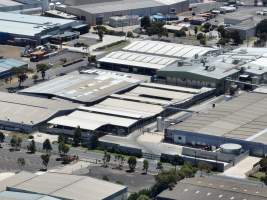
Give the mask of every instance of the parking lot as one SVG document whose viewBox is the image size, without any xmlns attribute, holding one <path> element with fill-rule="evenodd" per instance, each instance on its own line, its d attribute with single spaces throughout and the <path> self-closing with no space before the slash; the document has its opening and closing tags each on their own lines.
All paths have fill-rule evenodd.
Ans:
<svg viewBox="0 0 267 200">
<path fill-rule="evenodd" d="M 21 151 L 11 152 L 7 149 L 6 148 L 4 149 L 0 149 L 0 172 L 6 172 L 6 171 L 10 172 L 14 172 L 22 170 L 33 172 L 35 172 L 41 169 L 42 169 L 42 161 L 40 157 L 41 154 L 38 153 L 34 154 L 29 154 L 22 150 Z M 56 161 L 56 156 L 51 156 L 48 168 L 52 168 L 61 164 L 60 162 Z M 18 157 L 19 158 L 24 158 L 25 160 L 25 165 L 24 167 L 20 167 L 17 162 Z"/>
</svg>

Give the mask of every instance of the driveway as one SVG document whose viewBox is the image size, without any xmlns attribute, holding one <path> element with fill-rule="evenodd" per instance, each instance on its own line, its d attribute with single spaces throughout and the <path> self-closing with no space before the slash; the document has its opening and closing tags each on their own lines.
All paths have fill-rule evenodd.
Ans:
<svg viewBox="0 0 267 200">
<path fill-rule="evenodd" d="M 221 174 L 220 175 L 236 178 L 245 179 L 247 178 L 246 173 L 250 170 L 252 169 L 254 164 L 260 161 L 261 158 L 249 156 L 248 157 L 244 159 L 234 166 L 228 169 Z"/>
</svg>

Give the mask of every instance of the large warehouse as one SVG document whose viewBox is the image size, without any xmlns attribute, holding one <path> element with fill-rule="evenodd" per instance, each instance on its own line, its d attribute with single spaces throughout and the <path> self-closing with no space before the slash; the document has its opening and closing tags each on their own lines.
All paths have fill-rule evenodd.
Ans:
<svg viewBox="0 0 267 200">
<path fill-rule="evenodd" d="M 172 86 L 166 86 L 158 84 L 144 83 L 139 86 L 127 92 L 120 94 L 114 94 L 98 104 L 88 107 L 82 106 L 78 108 L 78 110 L 68 115 L 55 118 L 47 123 L 51 125 L 50 129 L 55 132 L 63 132 L 69 135 L 73 134 L 75 128 L 78 126 L 85 132 L 95 132 L 108 133 L 112 132 L 113 134 L 124 135 L 128 134 L 134 130 L 140 128 L 145 124 L 154 120 L 158 116 L 162 114 L 165 110 L 164 106 L 172 105 L 174 104 L 179 107 L 188 106 L 209 95 L 213 91 L 210 89 L 195 89 Z"/>
<path fill-rule="evenodd" d="M 24 89 L 19 93 L 25 94 L 46 97 L 57 97 L 63 99 L 69 100 L 75 102 L 86 104 L 92 104 L 103 99 L 109 95 L 115 93 L 126 90 L 139 84 L 142 80 L 134 78 L 129 75 L 121 75 L 113 72 L 109 72 L 100 70 L 88 70 L 82 73 L 76 72 L 56 78 L 46 82 L 41 83 L 32 87 Z"/>
<path fill-rule="evenodd" d="M 165 133 L 165 139 L 167 141 L 179 144 L 200 145 L 209 145 L 219 147 L 221 144 L 230 142 L 240 144 L 245 150 L 249 150 L 252 155 L 264 156 L 267 152 L 267 95 L 266 90 L 259 90 L 259 92 L 254 92 L 244 93 L 230 100 L 218 104 L 215 108 L 211 108 L 202 112 L 194 114 L 186 120 L 168 128 Z"/>
<path fill-rule="evenodd" d="M 77 26 L 82 24 L 82 22 L 73 20 L 69 20 L 56 18 L 45 17 L 32 15 L 28 15 L 6 12 L 0 12 L 0 42 L 5 42 L 9 40 L 13 40 L 22 42 L 22 41 L 26 42 L 30 42 L 34 44 L 38 44 L 46 41 L 52 36 L 62 32 L 66 30 L 71 30 Z"/>
<path fill-rule="evenodd" d="M 34 130 L 39 126 L 50 119 L 57 116 L 68 113 L 75 109 L 78 105 L 71 103 L 63 101 L 56 100 L 52 100 L 41 98 L 26 96 L 23 95 L 0 92 L 0 105 L 1 109 L 0 116 L 0 128 L 2 129 L 23 131 L 24 132 L 30 132 Z"/>
<path fill-rule="evenodd" d="M 180 12 L 187 11 L 189 7 L 189 0 L 144 0 L 140 1 L 128 0 L 113 0 L 102 2 L 94 1 L 90 1 L 86 4 L 71 6 L 65 8 L 66 12 L 78 16 L 81 20 L 85 20 L 88 23 L 92 25 L 108 22 L 110 17 L 114 16 L 133 15 L 144 16 L 148 15 L 148 16 L 159 13 L 165 14 L 169 14 L 171 12 Z"/>
<path fill-rule="evenodd" d="M 172 43 L 156 41 L 146 40 L 141 40 L 139 41 L 135 41 L 133 42 L 129 45 L 123 48 L 124 51 L 140 53 L 148 54 L 153 55 L 164 56 L 173 58 L 186 59 L 192 59 L 196 57 L 201 58 L 199 57 L 205 56 L 216 53 L 218 50 L 213 48 L 207 47 L 188 45 Z"/>
<path fill-rule="evenodd" d="M 4 180 L 0 182 L 0 191 L 9 191 L 8 197 L 14 196 L 9 200 L 14 199 L 15 195 L 20 195 L 14 193 L 21 193 L 22 197 L 24 193 L 40 195 L 44 195 L 47 196 L 40 199 L 55 200 L 59 199 L 64 200 L 103 200 L 127 200 L 127 187 L 109 182 L 89 177 L 90 176 L 80 176 L 67 174 L 53 173 L 49 172 L 39 175 L 27 172 L 21 172 Z M 29 200 L 30 196 L 26 196 L 25 199 Z M 1 192 L 0 195 L 1 198 Z"/>
<path fill-rule="evenodd" d="M 163 69 L 171 65 L 177 65 L 178 62 L 185 59 L 199 59 L 205 56 L 210 55 L 216 54 L 218 50 L 213 48 L 197 46 L 172 43 L 163 42 L 147 40 L 141 41 L 134 41 L 129 45 L 125 47 L 122 51 L 113 52 L 98 60 L 100 67 L 106 69 L 112 70 L 129 72 L 138 74 L 155 75 L 158 71 Z"/>
</svg>

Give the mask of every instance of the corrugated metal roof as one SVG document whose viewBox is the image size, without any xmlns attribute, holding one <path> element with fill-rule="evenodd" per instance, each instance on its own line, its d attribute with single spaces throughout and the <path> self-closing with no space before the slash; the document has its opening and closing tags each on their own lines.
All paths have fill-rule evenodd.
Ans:
<svg viewBox="0 0 267 200">
<path fill-rule="evenodd" d="M 145 53 L 154 55 L 165 56 L 166 56 L 178 58 L 193 58 L 197 53 L 200 57 L 201 56 L 213 51 L 217 50 L 209 47 L 194 46 L 192 45 L 187 45 L 171 43 L 156 41 L 145 40 L 141 41 L 134 41 L 129 45 L 122 49 L 130 52 Z"/>
<path fill-rule="evenodd" d="M 163 68 L 177 61 L 177 59 L 173 58 L 163 57 L 159 56 L 155 56 L 129 52 L 120 51 L 114 52 L 113 52 L 102 58 L 98 61 L 101 62 L 110 63 L 112 67 L 112 63 L 124 65 L 137 67 L 154 69 L 158 70 Z"/>
</svg>

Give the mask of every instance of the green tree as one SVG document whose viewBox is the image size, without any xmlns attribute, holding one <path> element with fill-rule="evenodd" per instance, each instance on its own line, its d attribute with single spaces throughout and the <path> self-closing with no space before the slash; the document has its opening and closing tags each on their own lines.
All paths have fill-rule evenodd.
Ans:
<svg viewBox="0 0 267 200">
<path fill-rule="evenodd" d="M 16 149 L 14 150 L 19 150 L 21 146 L 22 140 L 23 139 L 19 136 L 15 135 L 13 135 L 10 141 L 11 148 L 12 147 Z"/>
<path fill-rule="evenodd" d="M 259 163 L 260 166 L 262 171 L 266 173 L 267 175 L 267 157 L 265 157 L 261 159 Z"/>
<path fill-rule="evenodd" d="M 203 33 L 198 33 L 197 36 L 197 40 L 200 40 L 206 37 L 204 35 Z"/>
<path fill-rule="evenodd" d="M 186 36 L 186 32 L 182 30 L 178 30 L 174 32 L 174 36 L 177 37 L 185 37 Z"/>
<path fill-rule="evenodd" d="M 37 72 L 41 72 L 42 79 L 44 80 L 46 75 L 46 71 L 50 68 L 47 64 L 41 63 L 39 64 L 37 64 L 36 67 Z"/>
<path fill-rule="evenodd" d="M 32 78 L 34 82 L 35 83 L 36 83 L 39 77 L 37 74 L 34 74 L 32 77 Z"/>
<path fill-rule="evenodd" d="M 58 144 L 63 143 L 61 142 L 65 143 L 65 137 L 61 134 L 59 135 L 57 140 Z"/>
<path fill-rule="evenodd" d="M 29 71 L 28 68 L 23 67 L 17 68 L 18 67 L 14 67 L 11 69 L 11 73 L 15 75 L 16 77 L 17 75 L 19 85 L 17 86 L 20 87 L 21 87 L 23 82 L 25 82 L 27 79 L 28 78 L 27 73 Z"/>
<path fill-rule="evenodd" d="M 177 166 L 183 163 L 182 159 L 179 155 L 175 155 L 173 158 L 172 163 L 175 167 L 175 172 L 177 170 Z"/>
<path fill-rule="evenodd" d="M 199 41 L 201 45 L 206 45 L 207 41 L 205 37 L 203 38 L 201 38 L 200 41 Z"/>
<path fill-rule="evenodd" d="M 146 29 L 148 30 L 146 30 L 148 35 L 152 36 L 153 35 L 158 35 L 159 39 L 160 38 L 163 36 L 168 36 L 168 32 L 166 30 L 163 26 L 164 26 L 164 23 L 160 22 L 152 22 L 151 26 Z"/>
<path fill-rule="evenodd" d="M 159 171 L 163 171 L 163 166 L 162 162 L 158 161 L 160 162 L 157 162 L 157 168 Z"/>
<path fill-rule="evenodd" d="M 10 143 L 11 147 L 15 148 L 17 143 L 17 136 L 13 135 L 10 141 Z"/>
<path fill-rule="evenodd" d="M 195 35 L 197 35 L 198 31 L 198 27 L 196 26 L 195 25 L 194 30 Z"/>
<path fill-rule="evenodd" d="M 28 152 L 32 154 L 34 154 L 36 151 L 36 145 L 34 140 L 31 140 L 30 144 L 27 146 Z"/>
<path fill-rule="evenodd" d="M 149 16 L 145 16 L 141 18 L 141 27 L 146 30 L 147 30 L 147 28 L 151 26 L 151 21 Z"/>
<path fill-rule="evenodd" d="M 107 151 L 105 151 L 103 157 L 102 161 L 103 159 L 103 165 L 104 167 L 108 167 L 108 163 L 109 163 L 111 159 L 111 155 L 108 153 L 107 152 Z"/>
<path fill-rule="evenodd" d="M 267 19 L 264 19 L 258 23 L 256 27 L 256 34 L 259 38 L 261 35 L 267 35 Z"/>
<path fill-rule="evenodd" d="M 143 169 L 147 175 L 148 167 L 149 169 L 149 164 L 148 160 L 144 160 L 143 163 Z"/>
<path fill-rule="evenodd" d="M 46 139 L 43 143 L 43 151 L 44 149 L 47 153 L 52 151 L 53 149 L 51 143 L 49 139 Z"/>
<path fill-rule="evenodd" d="M 5 138 L 5 134 L 4 133 L 0 131 L 0 141 L 1 143 L 4 142 Z"/>
<path fill-rule="evenodd" d="M 39 157 L 41 157 L 43 166 L 44 166 L 44 170 L 47 170 L 50 159 L 50 154 L 43 154 Z"/>
<path fill-rule="evenodd" d="M 75 129 L 73 139 L 73 145 L 77 147 L 78 146 L 80 145 L 82 138 L 81 139 L 82 135 L 82 132 L 80 128 L 80 126 L 79 126 Z"/>
<path fill-rule="evenodd" d="M 226 31 L 224 26 L 223 25 L 219 25 L 221 26 L 218 26 L 217 30 L 220 34 L 221 38 L 225 38 L 226 34 Z"/>
<path fill-rule="evenodd" d="M 141 195 L 136 199 L 139 200 L 150 200 L 150 198 L 146 195 Z"/>
<path fill-rule="evenodd" d="M 67 155 L 70 149 L 69 145 L 68 145 L 64 143 L 63 142 L 62 149 L 62 153 L 65 155 Z"/>
<path fill-rule="evenodd" d="M 26 164 L 26 162 L 24 158 L 21 157 L 17 159 L 17 163 L 20 169 L 24 167 Z"/>
<path fill-rule="evenodd" d="M 137 162 L 137 160 L 135 156 L 131 156 L 130 158 L 129 156 L 128 162 L 129 170 L 132 172 L 135 170 Z"/>
</svg>

